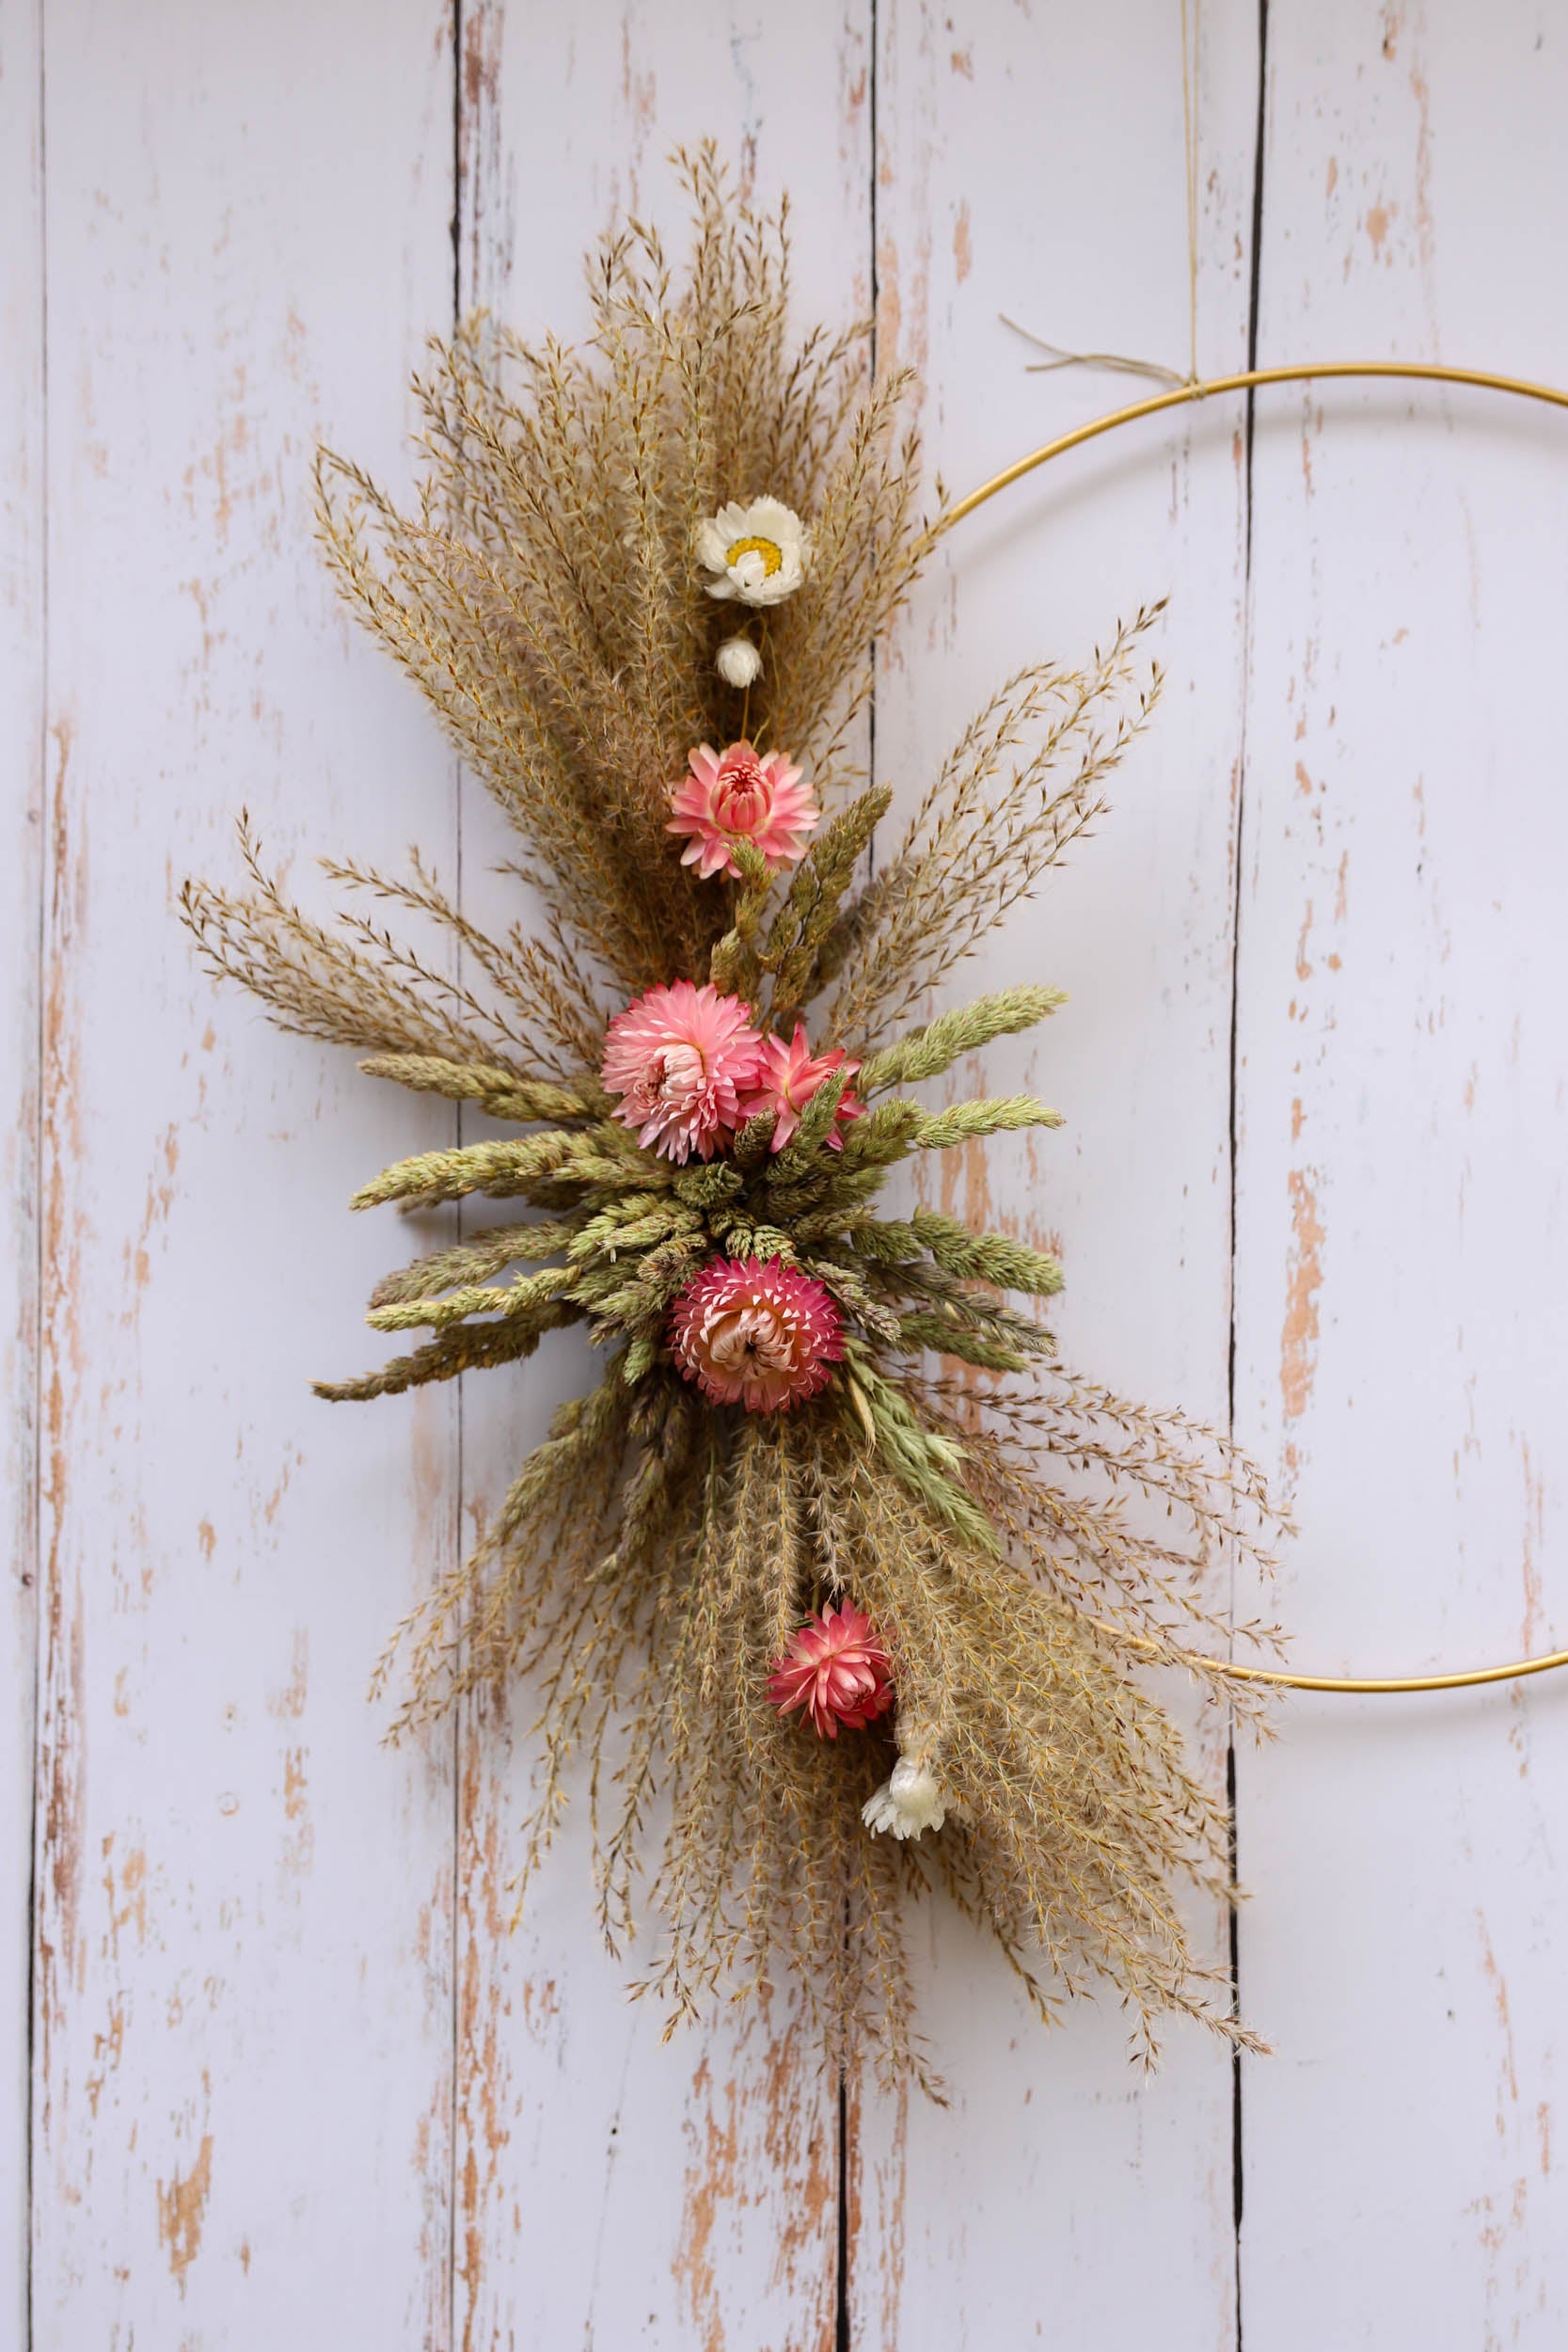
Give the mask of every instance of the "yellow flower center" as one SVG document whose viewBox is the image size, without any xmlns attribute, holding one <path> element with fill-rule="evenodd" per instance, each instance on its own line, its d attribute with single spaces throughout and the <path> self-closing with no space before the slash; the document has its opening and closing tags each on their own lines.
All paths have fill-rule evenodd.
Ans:
<svg viewBox="0 0 1568 2352">
<path fill-rule="evenodd" d="M 728 547 L 725 560 L 727 568 L 734 568 L 743 556 L 750 552 L 761 555 L 766 577 L 771 577 L 781 569 L 783 564 L 783 551 L 777 543 L 760 536 L 748 536 L 736 540 Z"/>
</svg>

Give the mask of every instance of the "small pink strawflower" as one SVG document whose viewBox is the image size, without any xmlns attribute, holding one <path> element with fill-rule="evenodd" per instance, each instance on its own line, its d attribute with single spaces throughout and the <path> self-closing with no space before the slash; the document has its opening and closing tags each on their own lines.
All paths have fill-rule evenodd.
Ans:
<svg viewBox="0 0 1568 2352">
<path fill-rule="evenodd" d="M 862 1067 L 861 1061 L 847 1057 L 842 1049 L 832 1048 L 821 1056 L 812 1057 L 803 1025 L 798 1023 L 789 1043 L 773 1035 L 761 1041 L 756 1090 L 747 1095 L 741 1105 L 744 1120 L 770 1110 L 777 1114 L 770 1148 L 774 1153 L 784 1149 L 798 1128 L 800 1116 L 823 1083 L 842 1071 L 851 1079 Z M 863 1107 L 847 1087 L 839 1103 L 828 1144 L 832 1150 L 842 1150 L 841 1127 L 863 1115 Z"/>
<path fill-rule="evenodd" d="M 637 1132 L 639 1143 L 682 1164 L 695 1152 L 708 1161 L 740 1123 L 739 1099 L 756 1084 L 761 1040 L 751 1026 L 747 1004 L 708 985 L 679 980 L 652 988 L 609 1024 L 601 1075 L 607 1089 L 623 1097 L 613 1115 Z"/>
<path fill-rule="evenodd" d="M 670 1343 L 682 1374 L 716 1404 L 742 1403 L 749 1411 L 785 1410 L 820 1391 L 831 1380 L 831 1366 L 843 1359 L 842 1322 L 825 1286 L 780 1260 L 714 1258 L 680 1292 L 670 1312 Z"/>
<path fill-rule="evenodd" d="M 689 753 L 690 774 L 669 788 L 673 815 L 666 831 L 689 836 L 681 863 L 695 866 L 702 880 L 718 874 L 739 875 L 732 846 L 737 841 L 749 842 L 764 854 L 770 873 L 802 857 L 808 836 L 820 813 L 809 787 L 800 786 L 801 770 L 779 751 L 760 757 L 748 741 L 736 742 L 720 755 L 705 742 Z"/>
<path fill-rule="evenodd" d="M 869 1618 L 848 1599 L 820 1613 L 793 1635 L 784 1654 L 774 1662 L 768 1686 L 768 1700 L 783 1713 L 803 1705 L 819 1737 L 837 1738 L 839 1727 L 863 1728 L 892 1707 L 895 1697 L 890 1660 Z"/>
</svg>

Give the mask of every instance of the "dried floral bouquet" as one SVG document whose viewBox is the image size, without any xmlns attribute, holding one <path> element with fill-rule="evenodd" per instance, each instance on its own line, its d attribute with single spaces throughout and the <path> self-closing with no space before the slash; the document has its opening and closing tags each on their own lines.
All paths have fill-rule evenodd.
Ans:
<svg viewBox="0 0 1568 2352">
<path fill-rule="evenodd" d="M 1106 779 L 1158 692 L 1137 619 L 1080 671 L 1042 665 L 1010 679 L 963 735 L 896 839 L 867 854 L 893 796 L 852 766 L 875 642 L 906 600 L 934 535 L 919 522 L 907 375 L 870 376 L 865 329 L 790 339 L 786 222 L 747 209 L 706 151 L 685 164 L 696 217 L 689 268 L 673 278 L 656 234 L 633 223 L 590 262 L 594 328 L 586 349 L 524 345 L 483 317 L 464 327 L 423 382 L 425 486 L 410 516 L 339 457 L 320 462 L 322 532 L 344 595 L 418 684 L 515 826 L 534 913 L 501 938 L 481 932 L 417 861 L 406 882 L 345 864 L 326 870 L 373 910 L 319 924 L 282 896 L 245 831 L 245 893 L 190 883 L 184 914 L 211 966 L 256 993 L 283 1027 L 355 1046 L 371 1074 L 449 1098 L 524 1132 L 404 1160 L 356 1197 L 417 1212 L 483 1195 L 538 1214 L 469 1231 L 380 1283 L 368 1321 L 424 1342 L 325 1397 L 363 1400 L 528 1357 L 551 1329 L 582 1323 L 605 1365 L 521 1467 L 482 1544 L 403 1628 L 413 1667 L 404 1726 L 491 1678 L 528 1674 L 543 1697 L 528 1869 L 547 1847 L 578 1751 L 590 1760 L 601 1921 L 619 1948 L 644 1899 L 659 1928 L 644 1976 L 684 2013 L 725 1980 L 747 1991 L 786 1961 L 837 2064 L 863 2047 L 925 2079 L 901 1928 L 909 1897 L 942 1888 L 993 1933 L 1044 2010 L 1097 1977 L 1120 1989 L 1145 2042 L 1160 2011 L 1187 2011 L 1235 2036 L 1227 1982 L 1194 1953 L 1178 1907 L 1182 1881 L 1228 1896 L 1227 1823 L 1147 1678 L 1150 1665 L 1182 1666 L 1213 1694 L 1239 1695 L 1193 1645 L 1223 1631 L 1204 1612 L 1204 1579 L 1222 1555 L 1262 1555 L 1269 1512 L 1255 1470 L 1214 1433 L 1125 1402 L 1061 1369 L 1037 1310 L 1062 1281 L 1053 1257 L 923 1207 L 895 1215 L 879 1196 L 899 1162 L 1057 1119 L 1032 1098 L 983 1096 L 934 1110 L 909 1090 L 1053 1011 L 1056 991 L 1022 984 L 922 1020 L 953 971 L 1103 810 Z M 384 928 L 388 903 L 447 934 L 456 980 Z M 638 1883 L 657 1794 L 663 1829 L 645 1891 Z"/>
</svg>

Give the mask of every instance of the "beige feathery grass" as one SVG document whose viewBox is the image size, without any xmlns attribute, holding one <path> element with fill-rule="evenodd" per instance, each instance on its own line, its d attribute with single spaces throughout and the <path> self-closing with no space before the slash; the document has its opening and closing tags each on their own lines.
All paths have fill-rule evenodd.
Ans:
<svg viewBox="0 0 1568 2352">
<path fill-rule="evenodd" d="M 1159 1697 L 1151 1664 L 1240 1703 L 1202 1647 L 1224 1639 L 1204 1600 L 1225 1559 L 1265 1556 L 1272 1517 L 1257 1473 L 1216 1434 L 1132 1405 L 1062 1372 L 1034 1311 L 1062 1284 L 1053 1256 L 925 1209 L 884 1216 L 878 1194 L 901 1159 L 1058 1119 L 1030 1097 L 980 1098 L 935 1111 L 906 1091 L 1055 1010 L 1059 991 L 1022 983 L 925 1018 L 931 993 L 1103 812 L 1107 778 L 1157 697 L 1141 613 L 1081 670 L 1033 669 L 1005 685 L 945 761 L 872 879 L 864 856 L 891 794 L 853 776 L 846 750 L 870 685 L 870 646 L 911 591 L 923 549 L 903 378 L 871 375 L 865 332 L 791 334 L 785 225 L 737 203 L 708 151 L 685 165 L 696 220 L 691 262 L 677 278 L 651 230 L 628 224 L 591 264 L 594 330 L 583 349 L 526 345 L 483 317 L 436 352 L 423 383 L 425 481 L 409 515 L 343 459 L 321 459 L 322 533 L 352 607 L 407 671 L 512 822 L 543 920 L 487 936 L 415 858 L 404 881 L 338 862 L 339 917 L 308 917 L 273 883 L 245 826 L 245 891 L 188 884 L 184 912 L 209 964 L 256 993 L 283 1026 L 354 1046 L 370 1074 L 477 1107 L 518 1133 L 404 1159 L 362 1187 L 356 1208 L 502 1199 L 520 1210 L 386 1277 L 368 1319 L 414 1345 L 323 1396 L 358 1400 L 526 1358 L 552 1330 L 578 1322 L 604 1355 L 601 1376 L 521 1466 L 485 1538 L 402 1628 L 380 1673 L 405 1675 L 400 1730 L 498 1677 L 531 1678 L 543 1763 L 523 1878 L 546 1853 L 578 1758 L 588 1766 L 604 1932 L 621 1948 L 648 1914 L 659 1930 L 640 1979 L 681 2014 L 791 1968 L 837 2065 L 863 2048 L 934 2085 L 914 2024 L 903 1924 L 910 1899 L 942 1891 L 994 1935 L 1047 2015 L 1066 1990 L 1108 1980 L 1149 2033 L 1162 2012 L 1187 2012 L 1239 2039 L 1227 1983 L 1194 1954 L 1179 1906 L 1183 1884 L 1229 1897 L 1227 1823 Z M 598 1082 L 605 1024 L 633 993 L 679 976 L 714 980 L 786 1037 L 798 1016 L 860 1058 L 864 1114 L 830 1148 L 843 1077 L 819 1089 L 785 1150 L 753 1119 L 723 1159 L 679 1168 L 638 1149 Z M 693 744 L 741 731 L 713 654 L 736 617 L 703 594 L 689 543 L 704 515 L 767 490 L 807 518 L 815 552 L 806 584 L 767 614 L 748 731 L 809 766 L 826 818 L 794 875 L 776 879 L 743 847 L 736 882 L 697 882 L 667 840 L 667 789 Z M 673 1298 L 712 1254 L 783 1256 L 827 1287 L 846 1323 L 847 1360 L 819 1399 L 776 1419 L 705 1406 L 676 1374 L 664 1337 Z M 846 1593 L 873 1615 L 895 1662 L 898 1740 L 927 1757 L 952 1801 L 946 1827 L 905 1846 L 865 1833 L 860 1809 L 896 1753 L 887 1722 L 828 1743 L 768 1703 L 768 1665 L 806 1615 Z M 461 957 L 407 945 L 390 918 L 417 922 Z"/>
</svg>

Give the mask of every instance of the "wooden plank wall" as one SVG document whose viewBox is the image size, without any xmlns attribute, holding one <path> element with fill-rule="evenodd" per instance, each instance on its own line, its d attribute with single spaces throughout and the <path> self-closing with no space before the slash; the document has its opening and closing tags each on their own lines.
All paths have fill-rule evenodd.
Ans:
<svg viewBox="0 0 1568 2352">
<path fill-rule="evenodd" d="M 1226 1412 L 1230 834 L 1241 730 L 1244 513 L 1234 415 L 1215 408 L 1161 444 L 1106 445 L 1070 475 L 1045 475 L 960 527 L 883 664 L 878 705 L 878 766 L 917 790 L 934 749 L 955 739 L 985 689 L 1051 646 L 1080 660 L 1119 615 L 1175 591 L 1158 649 L 1174 678 L 1154 739 L 1128 767 L 1117 818 L 985 952 L 978 986 L 1036 976 L 1069 989 L 1071 1002 L 1042 1032 L 985 1057 L 993 1085 L 1037 1090 L 1069 1117 L 1062 1134 L 943 1166 L 944 1206 L 1004 1219 L 1066 1257 L 1069 1289 L 1053 1321 L 1068 1356 L 1133 1393 L 1183 1397 L 1202 1415 Z M 883 2352 L 935 2352 L 958 2341 L 1136 2344 L 1161 2327 L 1175 2344 L 1226 2342 L 1232 2321 L 1231 2071 L 1227 2052 L 1196 2033 L 1174 2038 L 1161 2074 L 1147 2082 L 1125 2062 L 1125 2023 L 1112 2005 L 1043 2040 L 1004 1962 L 950 1915 L 924 1930 L 928 2018 L 951 2079 L 952 2106 L 865 2099 L 851 2149 L 863 2221 L 854 2250 L 854 2341 Z M 930 453 L 948 484 L 967 487 L 1127 383 L 1023 373 L 1032 353 L 999 312 L 1069 348 L 1134 351 L 1182 367 L 1188 337 L 1180 11 L 1121 11 L 1063 10 L 1049 43 L 1025 13 L 978 8 L 957 19 L 896 8 L 885 24 L 879 92 L 879 296 L 888 342 L 925 373 Z M 1206 23 L 1203 354 L 1214 368 L 1244 364 L 1256 87 L 1251 19 L 1223 6 Z M 1207 1762 L 1223 1788 L 1224 1729 L 1208 1727 Z M 1117 93 L 1115 106 L 1062 103 L 1063 88 Z M 1223 1958 L 1223 1922 L 1198 1922 L 1199 1939 Z M 954 1095 L 974 1092 L 974 1069 L 952 1074 Z"/>
<path fill-rule="evenodd" d="M 169 912 L 184 871 L 232 867 L 238 804 L 309 892 L 309 853 L 333 839 L 389 861 L 416 831 L 447 864 L 453 832 L 450 762 L 334 605 L 309 540 L 309 453 L 324 432 L 406 476 L 407 376 L 429 326 L 451 316 L 451 46 L 439 10 L 420 4 L 229 10 L 188 1 L 145 12 L 52 5 L 44 17 L 48 347 L 49 773 L 43 964 L 42 1484 L 33 2072 L 32 2300 L 39 2345 L 441 2342 L 450 2316 L 452 1793 L 451 1745 L 388 1756 L 363 1697 L 373 1642 L 456 1540 L 451 1401 L 396 1410 L 385 1430 L 314 1406 L 306 1375 L 359 1358 L 363 1295 L 386 1242 L 342 1207 L 356 1178 L 407 1130 L 344 1058 L 288 1042 L 199 976 Z"/>
<path fill-rule="evenodd" d="M 40 1386 L 39 1313 L 40 989 L 45 748 L 43 255 L 40 25 L 34 11 L 0 14 L 0 715 L 8 779 L 0 870 L 0 1178 L 5 1186 L 5 1246 L 0 1248 L 0 1459 L 8 1568 L 0 1610 L 0 1709 L 6 1724 L 0 1752 L 0 2036 L 4 2036 L 0 2103 L 0 2336 L 24 2343 L 28 2302 L 31 1915 Z"/>
<path fill-rule="evenodd" d="M 1276 2049 L 1242 2069 L 1196 2033 L 1173 2033 L 1158 2075 L 1129 2070 L 1117 2014 L 1085 2007 L 1048 2037 L 955 1919 L 922 1922 L 918 1960 L 948 2107 L 823 2081 L 786 2008 L 667 2045 L 594 1939 L 578 1832 L 515 1935 L 507 1889 L 528 1768 L 523 1705 L 474 1707 L 423 1748 L 388 1752 L 362 1689 L 385 1629 L 450 1557 L 582 1365 L 567 1346 L 519 1380 L 332 1416 L 305 1380 L 360 1359 L 362 1301 L 390 1242 L 343 1203 L 363 1172 L 452 1128 L 207 988 L 168 913 L 183 872 L 225 869 L 241 803 L 307 895 L 316 850 L 396 860 L 416 835 L 477 912 L 495 900 L 496 822 L 386 662 L 336 612 L 309 543 L 308 461 L 321 436 L 406 482 L 409 370 L 459 303 L 488 302 L 527 329 L 581 325 L 580 250 L 618 205 L 677 220 L 668 148 L 713 133 L 761 193 L 793 192 L 802 310 L 875 306 L 881 353 L 920 366 L 928 456 L 955 490 L 1122 394 L 1125 378 L 1037 373 L 1003 312 L 1055 342 L 1188 364 L 1180 11 L 1175 0 L 330 0 L 260 8 L 0 0 L 0 697 L 10 755 L 0 907 L 9 1232 L 0 1297 L 10 1579 L 0 1621 L 0 2341 L 35 2352 L 261 2352 L 281 2342 L 472 2352 L 962 2352 L 963 2346 L 1551 2348 L 1568 2339 L 1568 2256 L 1555 2119 L 1567 1886 L 1557 1850 L 1568 1695 L 1550 1683 L 1440 1702 L 1293 1700 L 1266 1751 L 1194 1724 L 1216 1788 L 1237 1782 L 1242 2003 Z M 1064 1348 L 1130 1391 L 1235 1421 L 1292 1494 L 1303 1527 L 1275 1599 L 1307 1663 L 1423 1668 L 1563 1639 L 1563 1048 L 1565 799 L 1553 666 L 1564 628 L 1568 448 L 1560 421 L 1473 399 L 1368 389 L 1218 404 L 1072 459 L 957 532 L 879 666 L 875 764 L 908 791 L 1001 675 L 1045 651 L 1075 656 L 1140 601 L 1167 593 L 1165 704 L 1101 834 L 975 971 L 1066 984 L 1071 1008 L 988 1070 L 1063 1104 L 1063 1134 L 954 1167 L 944 1198 L 1065 1250 Z M 1198 366 L 1361 355 L 1469 360 L 1568 382 L 1561 282 L 1563 28 L 1548 1 L 1207 0 L 1198 40 Z"/>
<path fill-rule="evenodd" d="M 1240 1423 L 1293 1490 L 1304 1531 L 1279 1596 L 1301 1649 L 1329 1672 L 1418 1671 L 1550 1648 L 1568 1629 L 1568 1470 L 1561 1438 L 1568 1366 L 1555 1307 L 1568 1272 L 1565 1193 L 1564 752 L 1549 687 L 1568 599 L 1559 549 L 1568 508 L 1568 449 L 1555 417 L 1479 394 L 1405 398 L 1383 389 L 1259 401 L 1254 448 L 1253 609 L 1239 932 L 1237 1397 Z M 1568 1692 L 1546 1681 L 1431 1701 L 1299 1699 L 1241 1778 L 1241 1867 L 1259 1896 L 1241 1920 L 1242 1980 L 1278 2057 L 1245 2069 L 1243 2292 L 1249 2337 L 1270 2345 L 1547 2344 L 1568 2340 L 1568 2208 L 1555 2146 L 1567 1892 L 1556 1854 L 1559 1793 L 1568 1773 Z M 1544 290 L 1562 276 L 1533 241 L 1568 195 L 1562 23 L 1549 7 L 1362 9 L 1271 4 L 1259 329 L 1264 354 L 1417 356 L 1568 383 L 1568 319 Z"/>
</svg>

